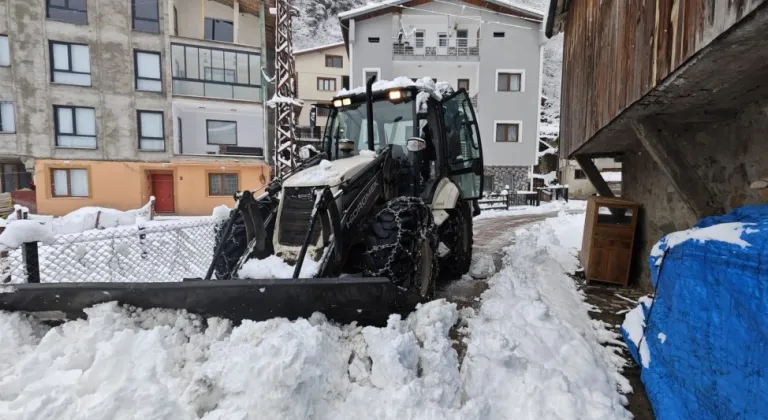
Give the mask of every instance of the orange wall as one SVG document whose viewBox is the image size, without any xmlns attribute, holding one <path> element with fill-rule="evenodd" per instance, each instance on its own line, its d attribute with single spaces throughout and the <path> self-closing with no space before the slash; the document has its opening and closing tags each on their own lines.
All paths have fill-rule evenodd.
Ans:
<svg viewBox="0 0 768 420">
<path fill-rule="evenodd" d="M 38 213 L 59 216 L 85 206 L 96 206 L 127 210 L 138 208 L 145 204 L 152 194 L 150 171 L 171 172 L 174 176 L 175 214 L 193 216 L 211 214 L 214 207 L 222 204 L 233 206 L 232 196 L 208 196 L 207 173 L 239 173 L 239 190 L 258 190 L 264 186 L 261 175 L 266 183 L 270 177 L 270 169 L 262 162 L 216 162 L 176 161 L 169 163 L 117 162 L 61 160 L 37 160 L 35 166 L 35 177 Z M 58 168 L 84 168 L 88 170 L 89 182 L 89 197 L 76 198 L 64 197 L 53 197 L 51 189 L 51 170 Z"/>
</svg>

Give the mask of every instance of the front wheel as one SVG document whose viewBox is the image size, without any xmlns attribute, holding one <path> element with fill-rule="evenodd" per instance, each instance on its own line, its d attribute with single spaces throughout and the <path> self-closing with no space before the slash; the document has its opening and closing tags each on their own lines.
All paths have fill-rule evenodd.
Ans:
<svg viewBox="0 0 768 420">
<path fill-rule="evenodd" d="M 459 202 L 455 209 L 449 211 L 449 218 L 439 227 L 439 240 L 444 246 L 447 251 L 447 255 L 439 257 L 440 273 L 441 280 L 454 280 L 460 278 L 469 271 L 472 258 L 473 236 L 473 220 L 471 215 L 471 211 L 467 202 Z"/>
<path fill-rule="evenodd" d="M 412 197 L 401 197 L 388 202 L 385 207 L 373 216 L 369 223 L 369 229 L 365 238 L 364 275 L 370 277 L 385 277 L 397 285 L 415 292 L 425 299 L 433 297 L 435 284 L 438 275 L 436 230 L 430 209 L 421 199 Z"/>
</svg>

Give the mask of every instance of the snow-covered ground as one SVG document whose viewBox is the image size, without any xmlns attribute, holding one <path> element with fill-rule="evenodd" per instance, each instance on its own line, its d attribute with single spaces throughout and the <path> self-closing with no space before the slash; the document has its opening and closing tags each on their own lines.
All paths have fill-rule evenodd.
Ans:
<svg viewBox="0 0 768 420">
<path fill-rule="evenodd" d="M 517 233 L 515 243 L 507 249 L 503 269 L 491 278 L 476 314 L 468 308 L 459 313 L 455 305 L 440 299 L 423 305 L 406 319 L 392 316 L 386 329 L 333 324 L 317 314 L 308 320 L 275 319 L 264 322 L 245 322 L 235 327 L 227 320 L 198 318 L 182 312 L 162 310 L 135 311 L 106 304 L 88 310 L 89 318 L 50 328 L 18 314 L 0 313 L 0 419 L 25 419 L 176 419 L 400 419 L 629 419 L 620 390 L 629 390 L 612 351 L 598 344 L 609 333 L 589 318 L 583 297 L 565 273 L 577 268 L 576 248 L 580 243 L 584 215 L 570 216 L 561 211 L 560 216 Z M 448 331 L 457 323 L 462 327 L 467 352 L 460 364 Z"/>
<path fill-rule="evenodd" d="M 514 216 L 530 214 L 532 215 L 539 214 L 554 213 L 562 211 L 575 212 L 582 212 L 586 210 L 586 201 L 582 200 L 571 200 L 567 202 L 560 200 L 545 202 L 538 206 L 518 206 L 512 207 L 507 210 L 482 210 L 480 215 L 476 216 L 473 220 L 480 220 L 490 218 Z"/>
</svg>

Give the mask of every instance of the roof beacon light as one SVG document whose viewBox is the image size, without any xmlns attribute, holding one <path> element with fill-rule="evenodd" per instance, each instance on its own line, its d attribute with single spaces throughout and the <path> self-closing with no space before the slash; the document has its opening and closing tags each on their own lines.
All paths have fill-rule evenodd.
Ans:
<svg viewBox="0 0 768 420">
<path fill-rule="evenodd" d="M 352 101 L 351 98 L 344 98 L 342 101 L 344 106 L 348 106 L 351 105 Z"/>
<path fill-rule="evenodd" d="M 394 101 L 402 99 L 403 95 L 402 91 L 398 90 L 393 90 L 389 92 L 388 95 L 390 101 Z"/>
<path fill-rule="evenodd" d="M 336 107 L 338 108 L 342 106 L 342 100 L 340 99 L 336 99 L 338 100 L 334 100 L 333 103 L 334 107 Z"/>
</svg>

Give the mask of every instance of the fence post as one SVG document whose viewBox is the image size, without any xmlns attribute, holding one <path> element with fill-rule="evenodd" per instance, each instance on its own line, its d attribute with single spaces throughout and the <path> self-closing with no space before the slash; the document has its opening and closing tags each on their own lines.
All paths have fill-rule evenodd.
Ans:
<svg viewBox="0 0 768 420">
<path fill-rule="evenodd" d="M 7 250 L 2 250 L 4 251 L 0 251 L 0 268 L 2 276 L 0 279 L 0 283 L 9 283 L 11 280 L 11 276 L 9 272 L 9 262 L 8 260 L 9 254 Z M 0 227 L 0 235 L 5 231 L 5 227 Z"/>
<path fill-rule="evenodd" d="M 40 273 L 38 249 L 38 242 L 27 242 L 22 245 L 22 255 L 26 269 L 27 277 L 27 283 L 40 283 Z"/>
<path fill-rule="evenodd" d="M 139 246 L 141 250 L 141 258 L 143 259 L 147 259 L 148 253 L 147 255 L 146 238 L 146 233 L 144 232 L 146 228 L 142 225 L 141 224 L 138 228 L 139 235 Z"/>
</svg>

